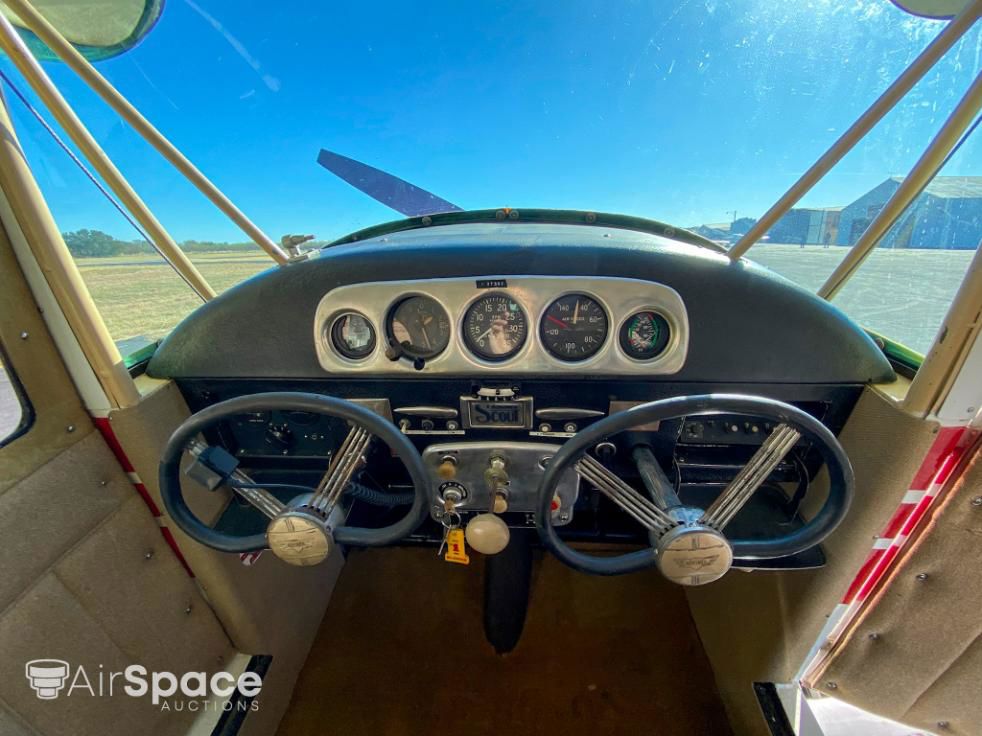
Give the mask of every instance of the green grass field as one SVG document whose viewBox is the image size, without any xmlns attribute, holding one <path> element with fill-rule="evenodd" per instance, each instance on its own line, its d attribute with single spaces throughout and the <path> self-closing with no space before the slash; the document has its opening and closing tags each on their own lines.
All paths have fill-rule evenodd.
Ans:
<svg viewBox="0 0 982 736">
<path fill-rule="evenodd" d="M 876 250 L 834 302 L 862 324 L 922 352 L 927 350 L 974 253 L 967 251 L 903 250 Z M 157 256 L 124 256 L 112 258 L 78 259 L 80 270 L 116 341 L 141 336 L 159 340 L 200 303 L 178 276 Z M 846 248 L 804 247 L 768 244 L 753 247 L 749 258 L 814 291 L 846 253 Z M 190 258 L 218 292 L 272 266 L 272 261 L 258 250 L 254 252 L 192 254 Z"/>
<path fill-rule="evenodd" d="M 163 337 L 182 319 L 202 303 L 184 282 L 158 255 L 130 256 L 105 258 L 81 258 L 77 260 L 82 276 L 105 320 L 112 337 L 118 341 L 144 335 L 154 340 Z M 271 259 L 259 250 L 245 253 L 190 254 L 191 260 L 216 291 L 220 292 L 274 265 Z"/>
</svg>

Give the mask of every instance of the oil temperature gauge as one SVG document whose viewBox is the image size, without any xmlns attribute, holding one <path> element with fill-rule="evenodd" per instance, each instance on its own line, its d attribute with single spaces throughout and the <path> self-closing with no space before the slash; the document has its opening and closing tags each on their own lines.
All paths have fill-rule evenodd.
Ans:
<svg viewBox="0 0 982 736">
<path fill-rule="evenodd" d="M 619 340 L 620 345 L 625 354 L 636 360 L 650 360 L 659 356 L 667 347 L 670 337 L 670 328 L 666 319 L 660 314 L 654 311 L 647 310 L 638 312 L 630 316 L 623 324 L 620 329 Z"/>
</svg>

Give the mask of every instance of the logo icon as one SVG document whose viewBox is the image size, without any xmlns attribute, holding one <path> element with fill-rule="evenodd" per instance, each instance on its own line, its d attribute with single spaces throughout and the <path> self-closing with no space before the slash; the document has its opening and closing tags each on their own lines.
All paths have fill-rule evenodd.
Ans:
<svg viewBox="0 0 982 736">
<path fill-rule="evenodd" d="M 56 699 L 64 687 L 69 676 L 69 666 L 66 661 L 54 659 L 38 659 L 26 662 L 25 673 L 31 687 L 39 699 L 49 700 Z"/>
<path fill-rule="evenodd" d="M 678 560 L 679 566 L 685 569 L 692 570 L 700 570 L 708 567 L 714 564 L 719 558 L 720 554 L 715 554 L 701 557 L 689 557 Z"/>
</svg>

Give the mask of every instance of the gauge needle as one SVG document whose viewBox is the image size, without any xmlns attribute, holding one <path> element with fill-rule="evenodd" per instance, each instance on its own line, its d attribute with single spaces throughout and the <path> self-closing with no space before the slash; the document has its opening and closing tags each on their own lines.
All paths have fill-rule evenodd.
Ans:
<svg viewBox="0 0 982 736">
<path fill-rule="evenodd" d="M 574 325 L 578 323 L 578 316 L 580 303 L 577 299 L 575 306 L 572 322 Z"/>
<path fill-rule="evenodd" d="M 493 326 L 487 330 L 479 336 L 478 336 L 477 340 L 478 342 L 482 340 L 491 334 L 494 328 Z"/>
<path fill-rule="evenodd" d="M 546 315 L 546 319 L 560 326 L 565 329 L 569 329 L 569 325 L 559 319 L 554 317 L 551 315 Z"/>
</svg>

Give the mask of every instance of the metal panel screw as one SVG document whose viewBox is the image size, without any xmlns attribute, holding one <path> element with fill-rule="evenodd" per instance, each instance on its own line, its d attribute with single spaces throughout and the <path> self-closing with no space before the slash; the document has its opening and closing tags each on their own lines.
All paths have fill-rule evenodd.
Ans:
<svg viewBox="0 0 982 736">
<path fill-rule="evenodd" d="M 66 431 L 69 433 L 73 433 L 76 429 L 75 425 L 71 424 L 66 427 Z"/>
<path fill-rule="evenodd" d="M 30 334 L 26 331 L 22 331 L 20 334 L 20 339 L 24 340 L 28 339 L 29 335 Z"/>
<path fill-rule="evenodd" d="M 972 505 L 977 507 L 982 506 L 982 496 L 976 496 L 971 501 Z"/>
<path fill-rule="evenodd" d="M 950 724 L 947 720 L 942 720 L 937 722 L 937 727 L 940 729 L 948 729 L 950 725 Z"/>
<path fill-rule="evenodd" d="M 192 611 L 192 607 L 191 604 L 188 604 L 184 612 L 186 615 L 190 615 Z"/>
<path fill-rule="evenodd" d="M 144 557 L 146 560 L 150 560 L 154 555 L 154 554 L 153 550 L 150 550 L 145 553 Z"/>
<path fill-rule="evenodd" d="M 829 682 L 826 682 L 826 688 L 830 690 L 836 690 L 838 686 L 836 682 L 831 681 L 827 681 Z"/>
<path fill-rule="evenodd" d="M 922 573 L 924 572 L 916 574 L 916 579 L 920 581 L 924 581 L 928 579 L 930 574 L 926 573 Z"/>
<path fill-rule="evenodd" d="M 879 633 L 873 632 L 868 635 L 869 640 L 873 641 L 877 641 L 880 637 Z"/>
</svg>

